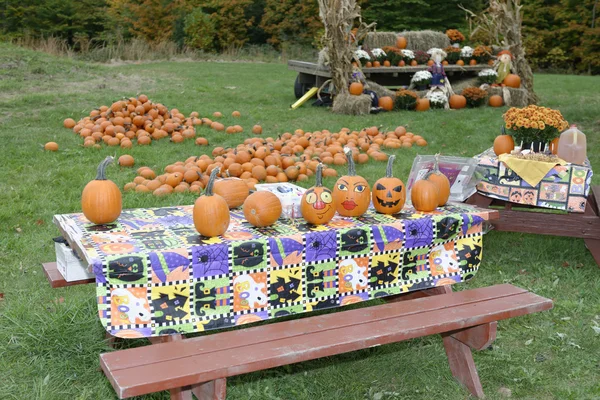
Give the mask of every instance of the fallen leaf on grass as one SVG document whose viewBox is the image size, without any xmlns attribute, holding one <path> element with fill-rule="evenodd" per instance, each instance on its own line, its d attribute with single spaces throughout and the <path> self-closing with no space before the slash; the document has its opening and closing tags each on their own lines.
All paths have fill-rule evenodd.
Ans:
<svg viewBox="0 0 600 400">
<path fill-rule="evenodd" d="M 562 317 L 561 320 L 563 321 L 567 321 L 571 320 L 571 317 Z"/>
<path fill-rule="evenodd" d="M 592 328 L 595 332 L 596 334 L 600 334 L 600 326 L 592 326 Z"/>
<path fill-rule="evenodd" d="M 512 396 L 512 392 L 511 389 L 505 387 L 501 387 L 498 389 L 498 393 L 504 397 L 510 397 Z"/>
<path fill-rule="evenodd" d="M 582 347 L 577 344 L 573 342 L 568 342 L 568 344 L 579 349 L 582 349 L 580 348 Z"/>
<path fill-rule="evenodd" d="M 0 301 L 4 300 L 4 293 L 0 293 Z"/>
<path fill-rule="evenodd" d="M 15 229 L 17 233 L 22 233 L 22 229 L 20 227 L 16 227 Z"/>
<path fill-rule="evenodd" d="M 44 220 L 40 219 L 39 218 L 36 222 L 36 225 L 40 226 L 44 224 Z"/>
<path fill-rule="evenodd" d="M 223 88 L 233 90 L 237 88 L 236 86 L 226 86 Z"/>
<path fill-rule="evenodd" d="M 565 260 L 562 264 L 563 267 L 569 267 L 570 264 L 566 261 Z"/>
<path fill-rule="evenodd" d="M 566 336 L 566 334 L 561 333 L 557 332 L 556 334 L 560 339 L 564 339 Z"/>
<path fill-rule="evenodd" d="M 533 339 L 530 339 L 526 341 L 525 344 L 526 346 L 530 345 L 533 341 Z"/>
</svg>

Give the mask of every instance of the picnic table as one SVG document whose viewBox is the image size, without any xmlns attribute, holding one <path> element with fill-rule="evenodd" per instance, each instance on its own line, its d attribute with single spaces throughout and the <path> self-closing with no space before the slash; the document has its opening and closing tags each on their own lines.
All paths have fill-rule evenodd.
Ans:
<svg viewBox="0 0 600 400">
<path fill-rule="evenodd" d="M 169 389 L 172 399 L 226 399 L 226 377 L 433 334 L 441 334 L 452 374 L 477 398 L 484 395 L 470 349 L 482 350 L 495 340 L 497 321 L 552 308 L 552 301 L 507 284 L 452 293 L 451 285 L 473 278 L 479 267 L 482 255 L 482 236 L 487 230 L 487 221 L 496 218 L 498 212 L 464 204 L 450 204 L 426 215 L 409 208 L 392 217 L 369 211 L 361 218 L 335 217 L 329 224 L 319 227 L 305 224 L 303 220 L 280 220 L 270 228 L 257 229 L 248 224 L 240 211 L 233 211 L 229 231 L 219 238 L 199 237 L 193 226 L 191 206 L 125 210 L 113 225 L 92 225 L 80 214 L 56 215 L 54 221 L 71 246 L 94 269 L 100 320 L 110 335 L 123 338 L 147 337 L 155 344 L 100 354 L 100 365 L 121 399 Z M 379 297 L 387 303 L 346 311 L 312 316 L 188 338 L 184 334 L 212 330 L 357 303 Z M 61 286 L 54 264 L 43 264 L 49 279 Z"/>
</svg>

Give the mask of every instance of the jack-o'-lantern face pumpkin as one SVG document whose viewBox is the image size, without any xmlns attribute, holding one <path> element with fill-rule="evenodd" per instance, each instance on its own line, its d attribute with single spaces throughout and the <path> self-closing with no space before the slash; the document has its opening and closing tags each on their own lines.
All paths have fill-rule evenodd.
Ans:
<svg viewBox="0 0 600 400">
<path fill-rule="evenodd" d="M 371 192 L 367 181 L 362 177 L 356 175 L 356 170 L 351 148 L 344 148 L 346 154 L 348 163 L 348 174 L 339 178 L 335 186 L 333 193 L 334 203 L 337 211 L 340 215 L 348 217 L 358 217 L 365 213 L 370 203 L 371 197 Z"/>
<path fill-rule="evenodd" d="M 405 203 L 405 190 L 404 183 L 399 179 L 392 176 L 392 166 L 395 156 L 391 155 L 388 161 L 386 176 L 377 180 L 374 186 L 373 191 L 372 199 L 374 207 L 378 212 L 385 214 L 394 214 L 399 212 L 403 207 Z"/>
<path fill-rule="evenodd" d="M 319 164 L 316 173 L 316 182 L 315 186 L 307 190 L 304 194 L 301 200 L 301 212 L 304 219 L 309 223 L 315 225 L 325 224 L 331 220 L 335 214 L 335 208 L 333 205 L 333 198 L 331 190 L 322 186 L 322 164 Z"/>
</svg>

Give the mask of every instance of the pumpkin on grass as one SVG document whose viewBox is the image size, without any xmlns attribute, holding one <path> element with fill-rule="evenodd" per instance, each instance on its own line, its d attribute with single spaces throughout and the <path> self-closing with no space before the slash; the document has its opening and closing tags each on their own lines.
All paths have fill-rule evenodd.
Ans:
<svg viewBox="0 0 600 400">
<path fill-rule="evenodd" d="M 113 162 L 114 158 L 108 155 L 98 166 L 96 179 L 88 183 L 83 190 L 81 202 L 83 213 L 88 220 L 96 224 L 107 224 L 115 221 L 121 213 L 122 209 L 122 195 L 117 185 L 110 180 L 106 179 L 106 167 Z"/>
<path fill-rule="evenodd" d="M 422 212 L 429 212 L 433 211 L 437 208 L 439 200 L 439 191 L 437 187 L 434 183 L 427 180 L 418 180 L 413 185 L 411 191 L 411 201 L 415 210 Z"/>
<path fill-rule="evenodd" d="M 265 227 L 273 224 L 280 218 L 282 211 L 282 207 L 279 198 L 273 193 L 266 191 L 258 191 L 247 197 L 244 203 L 243 208 L 245 219 L 251 224 L 256 227 Z"/>
<path fill-rule="evenodd" d="M 371 195 L 369 184 L 363 177 L 356 175 L 356 169 L 351 149 L 347 147 L 344 150 L 348 160 L 348 174 L 339 178 L 335 185 L 333 193 L 334 203 L 337 211 L 340 215 L 348 217 L 358 217 L 365 213 L 370 203 Z"/>
<path fill-rule="evenodd" d="M 58 151 L 59 147 L 57 143 L 55 142 L 49 142 L 44 145 L 44 150 L 49 151 Z"/>
<path fill-rule="evenodd" d="M 425 179 L 430 182 L 434 183 L 438 189 L 438 206 L 442 206 L 446 204 L 450 195 L 450 183 L 448 179 L 444 174 L 440 172 L 439 167 L 439 154 L 436 154 L 434 158 L 434 170 L 428 173 Z"/>
<path fill-rule="evenodd" d="M 220 168 L 216 167 L 212 171 L 206 187 L 205 193 L 196 199 L 193 210 L 193 219 L 196 230 L 202 235 L 208 237 L 220 236 L 226 232 L 230 222 L 230 214 L 228 205 L 224 198 L 217 194 L 213 194 L 213 188 L 216 176 L 220 172 Z"/>
<path fill-rule="evenodd" d="M 327 188 L 322 185 L 322 171 L 323 167 L 322 163 L 319 163 L 315 172 L 316 180 L 315 185 L 307 190 L 303 195 L 301 202 L 301 213 L 304 219 L 309 223 L 315 225 L 319 225 L 327 223 L 332 219 L 335 214 L 336 210 L 333 204 L 333 195 L 330 189 Z"/>
<path fill-rule="evenodd" d="M 221 179 L 215 182 L 214 187 L 214 192 L 224 198 L 230 208 L 236 208 L 242 205 L 248 196 L 249 194 L 249 190 L 248 186 L 244 180 L 237 178 L 224 178 L 226 179 Z"/>
<path fill-rule="evenodd" d="M 386 172 L 386 176 L 379 179 L 374 183 L 372 194 L 372 200 L 375 210 L 384 214 L 394 214 L 399 212 L 403 207 L 405 203 L 405 189 L 404 184 L 400 179 L 393 177 L 393 163 L 395 159 L 395 155 L 389 156 Z"/>
</svg>

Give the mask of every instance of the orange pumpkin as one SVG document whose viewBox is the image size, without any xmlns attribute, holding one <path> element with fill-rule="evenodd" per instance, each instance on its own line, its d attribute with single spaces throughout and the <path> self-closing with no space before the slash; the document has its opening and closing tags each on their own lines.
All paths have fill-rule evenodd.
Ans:
<svg viewBox="0 0 600 400">
<path fill-rule="evenodd" d="M 499 95 L 491 95 L 489 99 L 489 105 L 492 107 L 500 107 L 504 105 L 503 98 Z"/>
<path fill-rule="evenodd" d="M 397 39 L 396 43 L 396 47 L 400 49 L 406 49 L 407 45 L 407 40 L 406 38 L 402 36 L 398 36 Z"/>
<path fill-rule="evenodd" d="M 388 160 L 386 171 L 386 176 L 379 179 L 374 183 L 372 194 L 372 200 L 375 210 L 384 214 L 396 214 L 402 209 L 405 203 L 405 189 L 404 184 L 400 179 L 393 177 L 393 163 L 395 159 L 395 155 L 391 155 Z"/>
<path fill-rule="evenodd" d="M 465 65 L 464 61 L 460 59 L 458 61 L 457 59 L 456 65 L 463 66 Z"/>
<path fill-rule="evenodd" d="M 493 146 L 494 152 L 498 156 L 502 154 L 509 154 L 513 151 L 515 146 L 513 137 L 510 135 L 500 135 L 495 138 Z"/>
<path fill-rule="evenodd" d="M 47 151 L 58 151 L 59 146 L 58 145 L 56 142 L 49 142 L 44 145 L 44 149 Z"/>
<path fill-rule="evenodd" d="M 442 206 L 446 204 L 450 195 L 450 183 L 448 178 L 444 174 L 440 172 L 439 167 L 439 154 L 435 154 L 434 169 L 426 176 L 426 180 L 433 183 L 437 186 L 438 190 L 438 206 Z"/>
<path fill-rule="evenodd" d="M 503 82 L 504 85 L 509 87 L 516 88 L 520 88 L 521 83 L 521 79 L 518 75 L 512 74 L 508 74 L 510 75 L 507 75 Z"/>
<path fill-rule="evenodd" d="M 331 190 L 322 185 L 322 163 L 319 163 L 316 170 L 316 181 L 315 185 L 307 190 L 303 195 L 301 202 L 301 213 L 304 219 L 309 223 L 315 225 L 319 225 L 327 223 L 332 219 L 335 214 L 336 210 L 333 204 L 333 196 Z"/>
<path fill-rule="evenodd" d="M 364 90 L 363 84 L 359 82 L 352 82 L 350 85 L 349 90 L 350 94 L 355 95 L 361 95 L 363 92 L 363 88 Z"/>
<path fill-rule="evenodd" d="M 438 203 L 439 192 L 437 186 L 432 182 L 425 180 L 418 180 L 413 185 L 411 192 L 411 201 L 414 207 L 417 211 L 428 212 L 434 211 L 437 207 Z"/>
<path fill-rule="evenodd" d="M 121 193 L 117 185 L 110 180 L 106 180 L 106 168 L 115 158 L 108 156 L 98 166 L 96 179 L 88 183 L 83 190 L 81 202 L 83 213 L 88 220 L 96 224 L 107 224 L 115 221 L 121 213 L 122 209 L 122 198 Z"/>
<path fill-rule="evenodd" d="M 378 103 L 379 107 L 380 107 L 387 111 L 392 111 L 394 106 L 394 102 L 391 97 L 388 96 L 384 96 L 379 98 Z"/>
<path fill-rule="evenodd" d="M 224 178 L 226 179 L 221 179 L 215 182 L 213 192 L 224 198 L 230 208 L 236 208 L 242 205 L 248 196 L 249 194 L 249 189 L 247 184 L 242 179 L 236 178 Z"/>
<path fill-rule="evenodd" d="M 135 162 L 133 157 L 130 155 L 123 155 L 119 157 L 118 162 L 120 166 L 125 167 L 133 167 Z"/>
<path fill-rule="evenodd" d="M 335 185 L 333 192 L 334 203 L 337 211 L 340 215 L 348 217 L 357 217 L 362 215 L 367 209 L 370 203 L 371 194 L 368 182 L 362 177 L 356 175 L 356 170 L 351 148 L 344 148 L 348 161 L 348 174 L 339 178 Z"/>
<path fill-rule="evenodd" d="M 451 96 L 450 95 L 449 102 L 450 108 L 455 109 L 460 109 L 465 108 L 467 103 L 466 98 L 465 96 L 455 94 Z"/>
<path fill-rule="evenodd" d="M 469 66 L 470 65 L 472 66 L 477 65 L 477 61 L 475 59 L 471 59 L 469 62 Z"/>
<path fill-rule="evenodd" d="M 426 111 L 430 109 L 430 103 L 429 99 L 428 99 L 422 98 L 424 99 L 417 99 L 417 101 L 415 109 L 417 111 Z"/>
<path fill-rule="evenodd" d="M 204 194 L 196 199 L 193 210 L 193 219 L 196 230 L 202 235 L 208 237 L 220 236 L 226 232 L 230 222 L 230 214 L 228 205 L 224 198 L 217 194 L 212 193 L 216 176 L 221 171 L 217 165 L 211 172 Z"/>
<path fill-rule="evenodd" d="M 282 210 L 281 203 L 279 199 L 274 193 L 266 191 L 257 191 L 250 195 L 244 202 L 243 208 L 245 219 L 251 224 L 256 227 L 265 227 L 274 224 L 280 217 Z"/>
<path fill-rule="evenodd" d="M 553 139 L 550 144 L 550 149 L 552 154 L 556 155 L 558 150 L 559 141 L 559 137 L 558 137 L 554 139 Z"/>
</svg>

